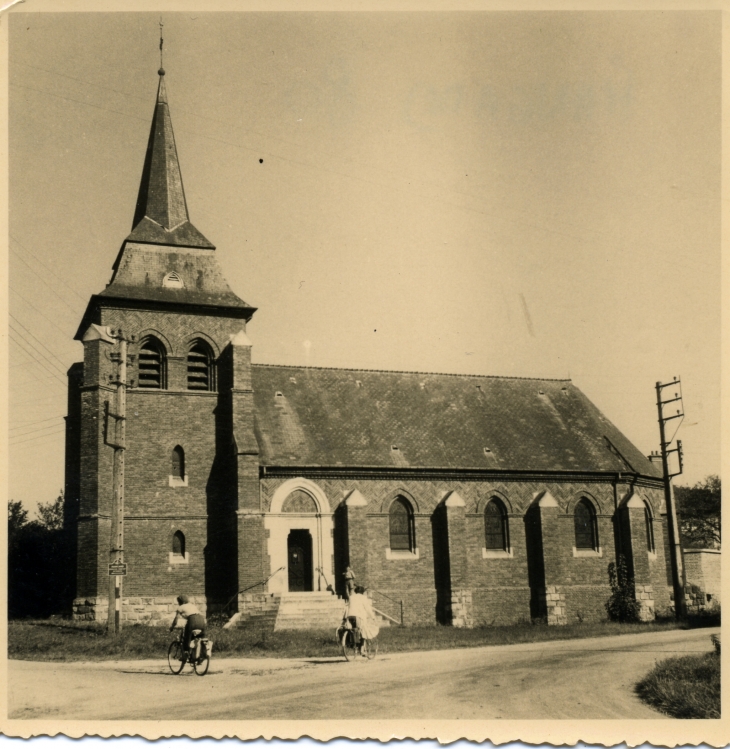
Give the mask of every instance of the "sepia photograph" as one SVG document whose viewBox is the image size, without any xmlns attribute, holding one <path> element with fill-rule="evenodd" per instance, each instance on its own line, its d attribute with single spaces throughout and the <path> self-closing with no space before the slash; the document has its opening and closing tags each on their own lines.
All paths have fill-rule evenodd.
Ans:
<svg viewBox="0 0 730 749">
<path fill-rule="evenodd" d="M 7 44 L 8 366 L 6 735 L 366 738 L 410 738 L 725 745 L 730 737 L 721 720 L 721 243 L 723 14 L 719 10 L 465 9 L 396 7 L 369 11 L 250 7 L 63 12 L 18 3 L 1 20 Z"/>
</svg>

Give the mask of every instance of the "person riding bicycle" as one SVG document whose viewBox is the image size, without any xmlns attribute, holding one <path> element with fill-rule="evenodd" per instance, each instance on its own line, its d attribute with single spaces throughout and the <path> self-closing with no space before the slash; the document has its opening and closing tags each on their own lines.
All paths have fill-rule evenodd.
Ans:
<svg viewBox="0 0 730 749">
<path fill-rule="evenodd" d="M 347 602 L 343 616 L 343 625 L 348 621 L 354 629 L 356 641 L 356 647 L 361 650 L 361 637 L 367 640 L 376 638 L 379 630 L 370 599 L 365 595 L 366 589 L 362 586 L 356 586 L 354 592 L 350 596 Z"/>
<path fill-rule="evenodd" d="M 190 603 L 187 595 L 182 594 L 177 597 L 178 608 L 176 610 L 175 617 L 170 628 L 171 633 L 174 630 L 180 617 L 186 620 L 183 641 L 184 652 L 188 653 L 193 630 L 200 630 L 200 636 L 204 637 L 207 624 L 205 618 L 194 604 Z"/>
</svg>

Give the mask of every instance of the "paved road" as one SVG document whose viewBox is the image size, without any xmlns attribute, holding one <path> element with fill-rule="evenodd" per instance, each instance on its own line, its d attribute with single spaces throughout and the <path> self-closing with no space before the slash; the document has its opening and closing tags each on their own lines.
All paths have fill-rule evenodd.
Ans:
<svg viewBox="0 0 730 749">
<path fill-rule="evenodd" d="M 710 635 L 720 629 L 704 629 L 496 647 L 380 655 L 374 660 L 348 663 L 341 659 L 214 659 L 209 674 L 201 678 L 188 671 L 177 677 L 170 673 L 164 660 L 87 663 L 9 662 L 9 718 L 116 719 L 329 719 L 333 718 L 420 719 L 567 719 L 664 718 L 637 700 L 632 688 L 658 661 L 673 655 L 711 650 Z"/>
</svg>

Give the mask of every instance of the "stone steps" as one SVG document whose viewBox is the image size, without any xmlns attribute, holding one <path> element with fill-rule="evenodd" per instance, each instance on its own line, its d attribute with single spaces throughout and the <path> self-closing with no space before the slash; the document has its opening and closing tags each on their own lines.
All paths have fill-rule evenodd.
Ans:
<svg viewBox="0 0 730 749">
<path fill-rule="evenodd" d="M 341 621 L 345 601 L 328 593 L 282 593 L 274 630 L 335 629 Z"/>
<path fill-rule="evenodd" d="M 253 600 L 249 602 L 250 607 L 233 616 L 225 628 L 239 627 L 263 628 L 270 631 L 318 629 L 334 629 L 341 623 L 345 605 L 344 600 L 329 593 L 287 593 L 259 596 L 254 604 Z M 390 624 L 388 620 L 378 617 L 380 627 L 386 627 Z"/>
</svg>

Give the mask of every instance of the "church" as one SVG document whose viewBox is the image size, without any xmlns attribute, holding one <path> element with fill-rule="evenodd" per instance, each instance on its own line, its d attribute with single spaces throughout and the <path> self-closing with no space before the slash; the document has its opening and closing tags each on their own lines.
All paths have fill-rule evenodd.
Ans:
<svg viewBox="0 0 730 749">
<path fill-rule="evenodd" d="M 210 615 L 220 613 L 243 623 L 262 617 L 276 618 L 294 600 L 306 614 L 277 619 L 277 628 L 338 623 L 348 566 L 385 619 L 407 625 L 440 624 L 468 627 L 541 620 L 552 626 L 606 618 L 610 565 L 624 557 L 645 620 L 669 608 L 668 547 L 661 469 L 637 449 L 570 380 L 541 379 L 255 364 L 247 328 L 256 311 L 228 286 L 212 243 L 190 222 L 162 69 L 131 233 L 123 241 L 107 288 L 91 297 L 75 337 L 83 343 L 83 360 L 69 368 L 66 431 L 65 521 L 76 540 L 74 618 L 101 621 L 107 619 L 112 518 L 115 400 L 121 359 L 126 369 L 123 548 L 126 566 L 121 607 L 124 622 L 168 623 L 177 594 L 186 593 Z"/>
</svg>

